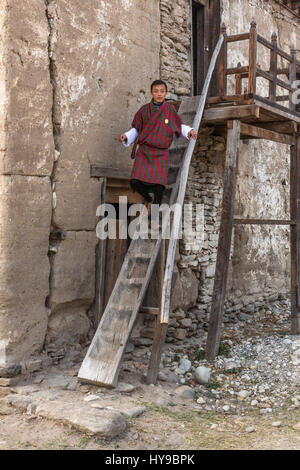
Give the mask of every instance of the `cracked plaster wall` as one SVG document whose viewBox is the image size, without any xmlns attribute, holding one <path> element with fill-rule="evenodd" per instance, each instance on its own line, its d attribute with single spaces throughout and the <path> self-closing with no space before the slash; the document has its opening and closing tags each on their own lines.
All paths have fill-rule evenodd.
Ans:
<svg viewBox="0 0 300 470">
<path fill-rule="evenodd" d="M 131 166 L 130 155 L 118 142 L 118 135 L 129 128 L 136 108 L 150 98 L 150 84 L 159 74 L 159 0 L 143 4 L 137 0 L 127 0 L 104 2 L 100 0 L 27 0 L 20 2 L 1 0 L 0 76 L 0 149 L 2 156 L 0 164 L 1 227 L 0 341 L 2 362 L 11 363 L 42 349 L 48 343 L 85 341 L 91 324 L 87 313 L 93 302 L 95 285 L 96 209 L 100 202 L 100 181 L 90 177 L 90 163 L 126 169 Z"/>
</svg>

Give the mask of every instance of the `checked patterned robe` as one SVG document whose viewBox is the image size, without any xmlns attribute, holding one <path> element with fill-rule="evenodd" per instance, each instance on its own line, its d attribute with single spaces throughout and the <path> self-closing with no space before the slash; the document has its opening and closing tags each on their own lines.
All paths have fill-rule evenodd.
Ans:
<svg viewBox="0 0 300 470">
<path fill-rule="evenodd" d="M 157 110 L 152 102 L 142 106 L 136 114 L 132 123 L 132 127 L 138 130 L 138 136 L 133 148 L 132 157 L 135 159 L 131 175 L 131 179 L 137 179 L 149 183 L 160 184 L 165 186 L 167 182 L 169 159 L 169 152 L 168 150 L 172 143 L 174 132 L 178 138 L 181 133 L 181 129 L 182 121 L 174 106 L 165 102 Z"/>
</svg>

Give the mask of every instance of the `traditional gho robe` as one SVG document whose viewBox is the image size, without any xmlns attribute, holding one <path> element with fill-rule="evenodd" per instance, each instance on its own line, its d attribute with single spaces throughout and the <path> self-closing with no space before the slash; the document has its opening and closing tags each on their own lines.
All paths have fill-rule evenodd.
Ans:
<svg viewBox="0 0 300 470">
<path fill-rule="evenodd" d="M 184 126 L 181 119 L 173 105 L 165 102 L 158 108 L 151 102 L 141 107 L 136 114 L 132 123 L 132 130 L 126 133 L 128 140 L 127 147 L 136 138 L 132 154 L 132 158 L 134 158 L 134 163 L 131 174 L 131 179 L 135 179 L 149 183 L 166 185 L 167 181 L 169 161 L 169 150 L 175 133 L 178 138 L 182 132 L 187 138 L 187 133 L 191 128 Z"/>
</svg>

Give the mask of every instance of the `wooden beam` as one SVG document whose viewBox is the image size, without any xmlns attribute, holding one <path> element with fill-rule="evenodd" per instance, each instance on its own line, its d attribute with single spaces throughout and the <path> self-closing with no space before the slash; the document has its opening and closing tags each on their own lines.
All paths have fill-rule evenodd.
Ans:
<svg viewBox="0 0 300 470">
<path fill-rule="evenodd" d="M 252 104 L 253 96 L 253 95 L 238 93 L 234 95 L 220 96 L 211 97 L 207 98 L 206 103 L 209 104 L 215 104 L 223 102 L 227 102 L 238 101 L 238 102 L 243 101 L 250 100 L 252 101 L 248 104 Z"/>
<path fill-rule="evenodd" d="M 259 119 L 260 113 L 259 106 L 255 105 L 244 105 L 240 106 L 233 106 L 213 108 L 207 108 L 204 112 L 203 123 L 216 123 L 222 121 L 226 121 L 230 119 L 234 119 L 253 118 Z"/>
<path fill-rule="evenodd" d="M 274 118 L 277 114 L 277 121 L 279 117 L 279 116 L 283 118 L 283 120 L 287 120 L 294 121 L 298 123 L 300 123 L 300 114 L 292 111 L 288 108 L 272 102 L 266 98 L 256 95 L 254 97 L 254 103 L 262 108 L 261 111 L 265 110 L 274 115 Z"/>
<path fill-rule="evenodd" d="M 255 126 L 260 127 L 284 134 L 295 134 L 297 131 L 297 125 L 295 122 L 291 121 L 274 121 L 269 123 L 265 122 L 261 123 L 259 122 L 255 123 Z"/>
<path fill-rule="evenodd" d="M 114 178 L 121 179 L 130 179 L 131 170 L 130 169 L 126 170 L 116 169 L 118 168 L 105 167 L 97 165 L 91 165 L 90 170 L 90 176 L 99 178 L 100 177 Z"/>
<path fill-rule="evenodd" d="M 283 134 L 252 125 L 245 123 L 241 123 L 241 135 L 251 136 L 257 138 L 264 139 L 289 145 L 293 145 L 295 142 L 295 138 L 292 136 Z"/>
<path fill-rule="evenodd" d="M 296 145 L 292 146 L 291 148 L 290 181 L 290 214 L 291 218 L 296 220 L 296 225 L 291 226 L 290 239 L 291 281 L 291 332 L 294 336 L 300 334 L 300 137 L 297 136 Z"/>
<path fill-rule="evenodd" d="M 232 122 L 232 129 L 229 128 L 227 132 L 227 141 L 225 167 L 223 189 L 223 195 L 221 219 L 219 237 L 216 265 L 211 311 L 206 348 L 206 358 L 210 360 L 214 359 L 218 353 L 219 348 L 226 290 L 227 278 L 231 244 L 233 223 L 236 187 L 236 180 L 240 134 L 240 122 L 236 120 Z"/>
<path fill-rule="evenodd" d="M 251 219 L 247 218 L 245 219 L 240 219 L 236 218 L 233 223 L 236 225 L 244 225 L 248 224 L 255 225 L 295 225 L 296 222 L 293 220 L 286 220 L 266 219 Z"/>
</svg>

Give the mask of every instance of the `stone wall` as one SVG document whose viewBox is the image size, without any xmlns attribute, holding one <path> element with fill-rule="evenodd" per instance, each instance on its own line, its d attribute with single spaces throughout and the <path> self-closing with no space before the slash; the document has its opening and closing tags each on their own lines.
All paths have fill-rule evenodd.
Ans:
<svg viewBox="0 0 300 470">
<path fill-rule="evenodd" d="M 170 93 L 175 94 L 175 100 L 178 96 L 185 95 L 190 95 L 192 84 L 191 61 L 191 33 L 190 10 L 190 4 L 189 0 L 178 0 L 171 2 L 168 0 L 160 0 L 161 24 L 161 38 L 160 61 L 160 72 L 161 78 L 167 81 Z"/>
</svg>

